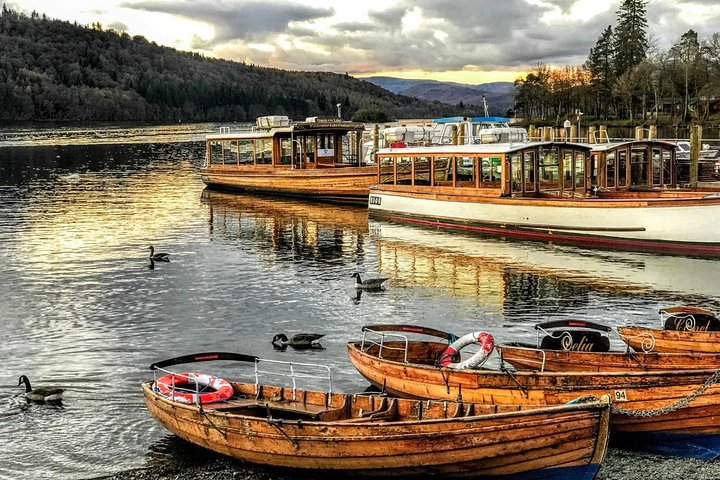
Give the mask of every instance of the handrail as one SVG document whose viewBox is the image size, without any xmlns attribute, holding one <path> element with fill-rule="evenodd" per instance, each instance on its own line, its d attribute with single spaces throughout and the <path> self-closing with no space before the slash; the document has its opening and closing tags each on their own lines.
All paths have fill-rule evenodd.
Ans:
<svg viewBox="0 0 720 480">
<path fill-rule="evenodd" d="M 407 362 L 408 354 L 408 346 L 409 342 L 407 336 L 395 333 L 385 333 L 380 331 L 376 331 L 364 326 L 360 349 L 361 351 L 365 351 L 366 336 L 368 332 L 380 336 L 380 343 L 369 339 L 368 342 L 371 346 L 376 345 L 379 347 L 378 358 L 382 358 L 382 352 L 383 348 L 390 350 L 404 351 L 404 362 Z M 396 347 L 391 347 L 384 345 L 385 340 L 385 336 L 399 338 L 404 340 L 404 349 Z"/>
<path fill-rule="evenodd" d="M 330 368 L 324 365 L 308 363 L 292 362 L 278 360 L 264 359 L 257 359 L 255 363 L 255 390 L 256 396 L 259 392 L 260 382 L 260 374 L 266 374 L 283 377 L 288 377 L 292 379 L 292 389 L 293 395 L 292 399 L 295 400 L 297 387 L 296 378 L 316 378 L 323 379 L 328 381 L 328 393 L 332 395 L 332 374 Z M 290 373 L 282 373 L 274 371 L 265 370 L 261 370 L 258 366 L 260 362 L 264 362 L 269 363 L 285 365 L 289 366 Z M 311 367 L 327 370 L 327 375 L 325 376 L 304 374 L 295 372 L 294 366 Z M 328 403 L 329 401 L 331 395 L 328 395 Z"/>
</svg>

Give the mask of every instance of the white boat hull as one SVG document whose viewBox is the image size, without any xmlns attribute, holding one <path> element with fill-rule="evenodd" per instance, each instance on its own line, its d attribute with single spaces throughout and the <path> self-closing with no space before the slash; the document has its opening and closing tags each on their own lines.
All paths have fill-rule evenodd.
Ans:
<svg viewBox="0 0 720 480">
<path fill-rule="evenodd" d="M 457 229 L 499 236 L 601 247 L 698 255 L 720 255 L 720 222 L 714 220 L 720 218 L 720 198 L 652 199 L 607 200 L 603 199 L 532 199 L 408 193 L 371 189 L 369 201 L 370 213 L 376 216 L 451 229 Z"/>
</svg>

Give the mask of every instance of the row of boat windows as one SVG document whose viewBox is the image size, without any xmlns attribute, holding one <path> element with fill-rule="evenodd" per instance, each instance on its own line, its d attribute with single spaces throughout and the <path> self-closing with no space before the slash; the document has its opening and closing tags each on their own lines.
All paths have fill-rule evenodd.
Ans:
<svg viewBox="0 0 720 480">
<path fill-rule="evenodd" d="M 210 141 L 208 147 L 210 164 L 229 164 L 250 165 L 257 164 L 272 165 L 273 139 L 265 139 L 230 140 L 222 141 Z M 297 157 L 303 152 L 305 162 L 314 162 L 316 156 L 334 157 L 335 148 L 335 136 L 331 134 L 319 134 L 315 135 L 298 136 L 295 140 Z M 293 140 L 289 137 L 282 137 L 277 139 L 280 153 L 278 163 L 282 165 L 291 163 Z"/>
<path fill-rule="evenodd" d="M 464 188 L 503 188 L 503 155 L 485 156 L 411 156 L 379 156 L 379 183 L 386 184 L 424 186 L 450 186 Z M 551 150 L 531 150 L 508 155 L 510 184 L 512 193 L 534 192 L 538 190 L 585 188 L 585 152 L 570 150 L 549 149 Z"/>
<path fill-rule="evenodd" d="M 675 183 L 672 151 L 668 149 L 656 148 L 649 149 L 643 148 L 630 150 L 626 149 L 608 152 L 605 157 L 604 168 L 600 168 L 600 176 L 597 180 L 599 186 L 611 188 L 628 186 L 628 178 L 631 185 L 658 186 Z"/>
</svg>

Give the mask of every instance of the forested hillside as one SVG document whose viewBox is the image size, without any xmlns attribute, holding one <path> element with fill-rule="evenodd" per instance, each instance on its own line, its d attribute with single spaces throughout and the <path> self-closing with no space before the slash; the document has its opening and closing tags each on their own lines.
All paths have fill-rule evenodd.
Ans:
<svg viewBox="0 0 720 480">
<path fill-rule="evenodd" d="M 90 28 L 48 18 L 34 13 L 29 17 L 3 7 L 0 19 L 0 121 L 68 120 L 73 121 L 134 121 L 139 122 L 252 121 L 259 115 L 284 114 L 296 119 L 316 115 L 334 115 L 340 102 L 343 117 L 364 121 L 384 121 L 388 119 L 473 114 L 455 106 L 396 95 L 370 83 L 346 75 L 312 72 L 292 72 L 209 58 L 156 45 L 142 37 L 102 30 L 99 24 Z"/>
</svg>

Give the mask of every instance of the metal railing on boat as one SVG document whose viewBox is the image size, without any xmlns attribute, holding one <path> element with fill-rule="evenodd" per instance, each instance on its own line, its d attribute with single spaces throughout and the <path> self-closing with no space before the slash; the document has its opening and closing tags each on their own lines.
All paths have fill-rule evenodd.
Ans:
<svg viewBox="0 0 720 480">
<path fill-rule="evenodd" d="M 407 362 L 408 352 L 408 337 L 404 335 L 396 333 L 391 333 L 373 330 L 369 328 L 363 328 L 363 333 L 360 350 L 364 352 L 366 349 L 365 345 L 367 340 L 368 345 L 369 343 L 368 349 L 373 346 L 378 346 L 379 350 L 378 354 L 378 358 L 383 358 L 382 355 L 383 349 L 400 351 L 404 352 L 403 362 Z M 404 348 L 389 346 L 385 346 L 385 337 L 392 337 L 401 339 L 404 343 Z M 380 337 L 379 343 L 371 339 L 367 339 L 366 337 L 368 333 L 374 334 Z"/>
</svg>

